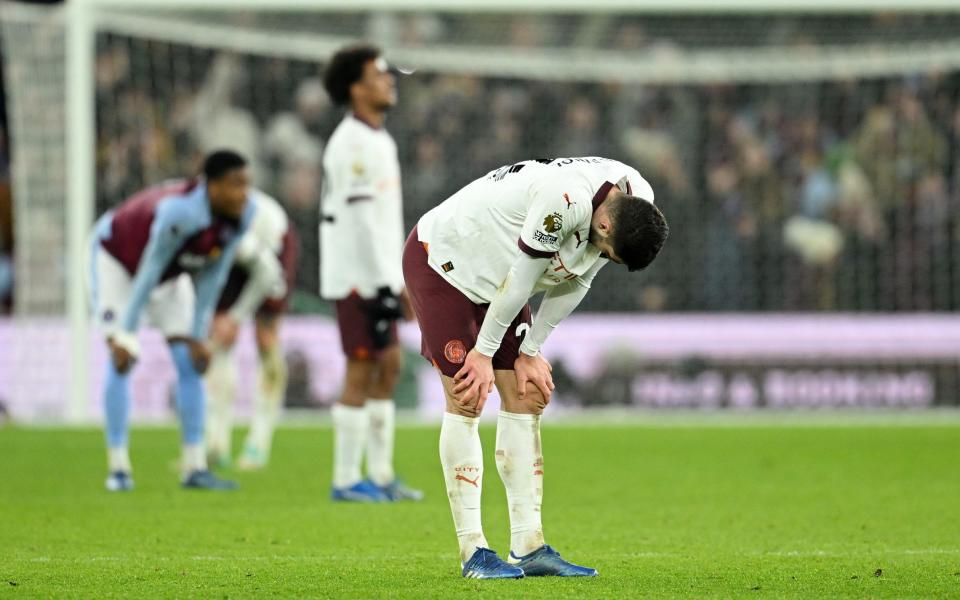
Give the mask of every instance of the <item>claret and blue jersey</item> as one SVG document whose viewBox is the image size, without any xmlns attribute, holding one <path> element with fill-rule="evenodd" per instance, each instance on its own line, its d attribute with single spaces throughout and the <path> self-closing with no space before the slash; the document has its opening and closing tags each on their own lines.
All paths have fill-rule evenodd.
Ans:
<svg viewBox="0 0 960 600">
<path fill-rule="evenodd" d="M 126 331 L 134 331 L 152 290 L 160 283 L 187 273 L 193 277 L 196 291 L 196 313 L 192 334 L 198 338 L 205 336 L 216 300 L 233 260 L 238 242 L 249 226 L 255 210 L 255 202 L 248 197 L 243 215 L 238 221 L 212 214 L 203 179 L 170 181 L 144 190 L 127 199 L 120 207 L 103 215 L 97 222 L 95 234 L 102 248 L 118 261 L 133 278 L 133 289 L 120 324 Z"/>
</svg>

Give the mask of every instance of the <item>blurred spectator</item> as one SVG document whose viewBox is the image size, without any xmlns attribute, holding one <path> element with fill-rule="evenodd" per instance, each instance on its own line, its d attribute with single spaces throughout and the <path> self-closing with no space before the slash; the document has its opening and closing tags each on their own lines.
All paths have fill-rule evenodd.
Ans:
<svg viewBox="0 0 960 600">
<path fill-rule="evenodd" d="M 264 181 L 266 172 L 261 157 L 261 139 L 260 126 L 251 112 L 239 105 L 237 96 L 240 88 L 246 84 L 247 72 L 236 55 L 222 54 L 215 59 L 205 82 L 195 100 L 191 117 L 191 132 L 195 142 L 202 154 L 221 148 L 231 148 L 247 158 L 254 181 Z"/>
</svg>

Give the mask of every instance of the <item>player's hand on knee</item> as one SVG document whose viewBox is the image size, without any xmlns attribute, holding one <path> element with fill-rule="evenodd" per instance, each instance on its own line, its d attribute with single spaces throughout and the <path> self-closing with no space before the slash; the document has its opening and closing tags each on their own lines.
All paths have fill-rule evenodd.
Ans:
<svg viewBox="0 0 960 600">
<path fill-rule="evenodd" d="M 191 359 L 195 368 L 200 375 L 204 374 L 209 366 L 211 355 L 211 350 L 209 346 L 205 341 L 193 339 L 188 342 L 190 350 Z"/>
<path fill-rule="evenodd" d="M 135 357 L 125 348 L 115 345 L 112 341 L 108 343 L 110 347 L 111 357 L 114 366 L 118 373 L 123 374 L 127 373 L 132 367 L 135 361 Z"/>
<path fill-rule="evenodd" d="M 135 334 L 127 332 L 117 332 L 108 337 L 107 341 L 111 354 L 111 359 L 116 370 L 122 374 L 129 372 L 136 361 L 139 351 L 139 344 Z"/>
<path fill-rule="evenodd" d="M 517 381 L 518 398 L 525 401 L 529 395 L 527 391 L 527 383 L 533 384 L 542 396 L 542 406 L 537 406 L 542 410 L 549 402 L 554 386 L 552 378 L 552 366 L 540 355 L 530 356 L 521 352 L 514 365 Z"/>
<path fill-rule="evenodd" d="M 475 407 L 478 414 L 482 409 L 488 395 L 492 391 L 494 384 L 494 371 L 492 365 L 492 358 L 484 355 L 475 349 L 468 353 L 463 366 L 454 377 L 455 386 L 453 390 L 459 405 L 466 407 Z"/>
</svg>

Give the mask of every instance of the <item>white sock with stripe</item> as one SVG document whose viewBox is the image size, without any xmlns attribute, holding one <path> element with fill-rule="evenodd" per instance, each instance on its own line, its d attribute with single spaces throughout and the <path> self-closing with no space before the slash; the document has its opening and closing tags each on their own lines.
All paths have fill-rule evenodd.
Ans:
<svg viewBox="0 0 960 600">
<path fill-rule="evenodd" d="M 477 547 L 489 547 L 482 530 L 481 515 L 481 500 L 483 465 L 482 448 L 478 430 L 480 419 L 445 413 L 442 422 L 440 437 L 440 455 L 447 491 L 460 548 L 461 562 L 465 563 L 473 554 Z"/>
<path fill-rule="evenodd" d="M 540 433 L 540 415 L 520 414 L 501 411 L 498 418 L 496 442 L 496 464 L 506 490 L 511 524 L 511 552 L 520 558 L 545 545 L 541 521 L 541 509 L 543 493 L 543 464 Z"/>
</svg>

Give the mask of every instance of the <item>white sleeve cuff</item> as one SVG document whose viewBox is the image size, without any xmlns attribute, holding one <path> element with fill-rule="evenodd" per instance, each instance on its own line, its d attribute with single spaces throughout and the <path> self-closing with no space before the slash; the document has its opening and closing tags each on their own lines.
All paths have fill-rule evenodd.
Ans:
<svg viewBox="0 0 960 600">
<path fill-rule="evenodd" d="M 131 356 L 135 358 L 139 356 L 140 350 L 140 345 L 136 334 L 123 330 L 118 330 L 111 333 L 110 337 L 113 343 L 127 351 Z"/>
</svg>

